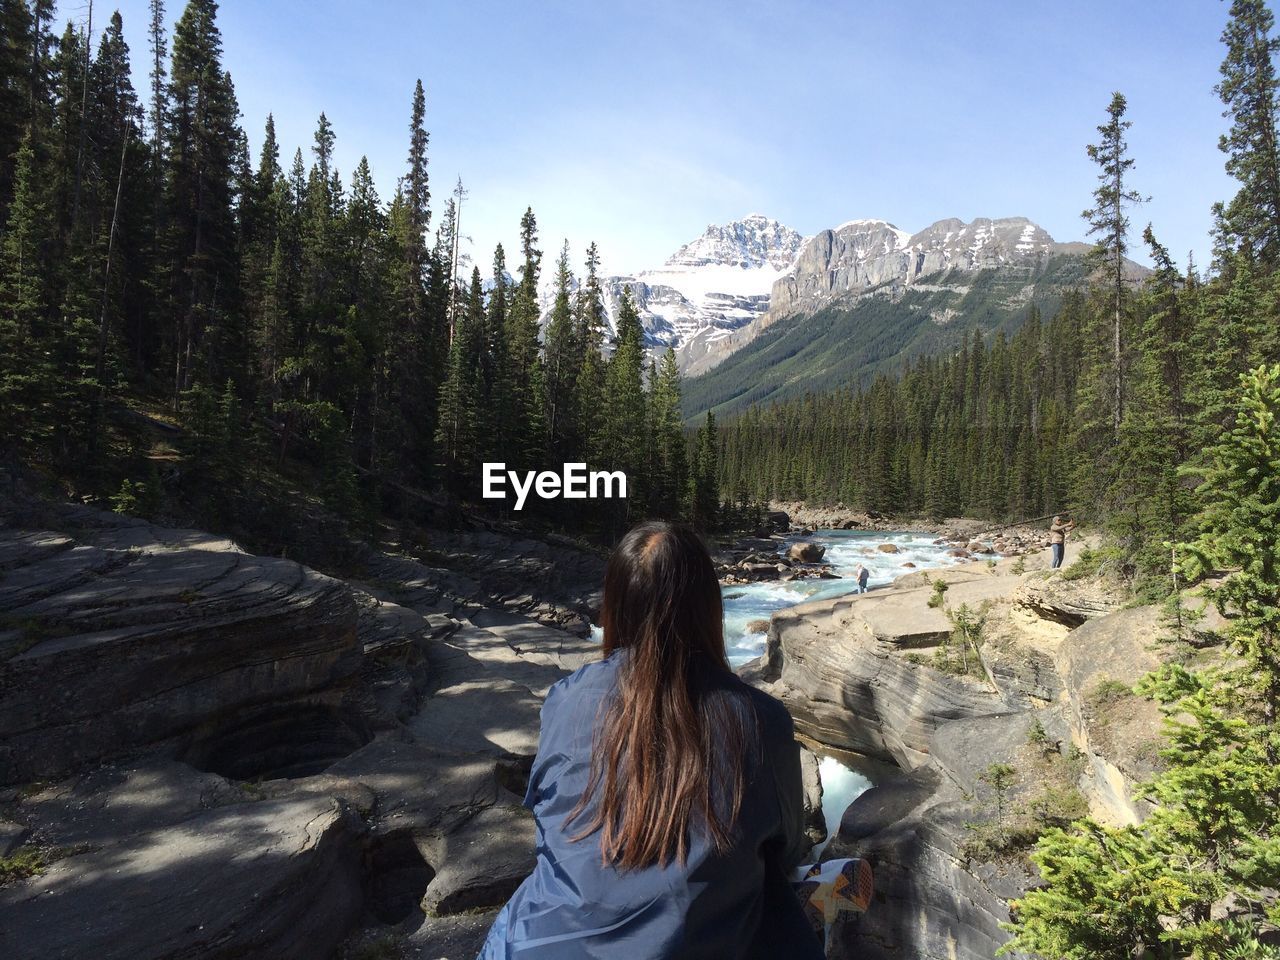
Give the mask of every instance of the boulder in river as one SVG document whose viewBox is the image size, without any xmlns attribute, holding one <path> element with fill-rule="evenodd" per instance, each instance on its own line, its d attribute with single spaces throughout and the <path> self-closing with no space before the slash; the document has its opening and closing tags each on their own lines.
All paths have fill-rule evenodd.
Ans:
<svg viewBox="0 0 1280 960">
<path fill-rule="evenodd" d="M 740 578 L 747 581 L 768 580 L 778 579 L 781 570 L 786 568 L 776 564 L 760 562 L 749 562 L 740 564 L 735 569 L 736 575 Z"/>
<path fill-rule="evenodd" d="M 767 633 L 770 627 L 770 620 L 766 619 L 757 619 L 749 622 L 746 626 L 747 633 Z"/>
<path fill-rule="evenodd" d="M 897 545 L 890 543 L 879 544 L 877 548 L 881 552 L 887 554 L 897 554 L 901 552 L 899 547 Z"/>
<path fill-rule="evenodd" d="M 821 561 L 825 554 L 825 546 L 809 541 L 800 541 L 790 545 L 787 555 L 790 560 L 806 563 L 816 563 Z"/>
</svg>

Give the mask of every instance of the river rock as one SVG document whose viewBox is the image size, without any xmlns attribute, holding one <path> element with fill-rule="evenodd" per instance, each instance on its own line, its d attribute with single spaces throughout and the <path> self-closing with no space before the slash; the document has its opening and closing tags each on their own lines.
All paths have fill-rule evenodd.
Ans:
<svg viewBox="0 0 1280 960">
<path fill-rule="evenodd" d="M 769 510 L 764 515 L 763 519 L 765 523 L 775 531 L 785 531 L 789 529 L 791 525 L 791 519 L 785 511 L 781 510 Z"/>
<path fill-rule="evenodd" d="M 741 564 L 736 568 L 739 575 L 742 579 L 749 581 L 777 579 L 781 571 L 787 568 L 774 563 L 755 562 Z"/>
<path fill-rule="evenodd" d="M 1150 778 L 1159 768 L 1161 714 L 1155 702 L 1130 692 L 1131 687 L 1162 661 L 1151 641 L 1160 632 L 1161 613 L 1154 607 L 1126 609 L 1091 620 L 1069 634 L 1071 643 L 1062 645 L 1057 662 L 1065 681 L 1072 741 L 1085 753 L 1089 766 L 1085 783 L 1095 810 L 1116 823 L 1135 823 L 1145 814 L 1146 804 L 1136 799 L 1133 785 Z"/>
<path fill-rule="evenodd" d="M 876 548 L 879 552 L 887 554 L 895 554 L 900 553 L 900 549 L 897 545 L 889 543 L 881 544 Z"/>
<path fill-rule="evenodd" d="M 790 560 L 806 563 L 815 563 L 820 562 L 825 554 L 825 546 L 808 541 L 802 541 L 791 544 L 788 548 L 787 555 Z"/>
<path fill-rule="evenodd" d="M 1006 901 L 976 871 L 965 868 L 959 855 L 968 813 L 958 790 L 932 765 L 878 785 L 860 796 L 844 815 L 839 834 L 832 842 L 828 856 L 861 856 L 873 864 L 876 894 L 871 908 L 864 914 L 837 923 L 830 935 L 828 957 L 888 960 L 911 957 L 923 960 L 990 960 L 1008 937 L 999 927 L 1010 918 Z"/>
<path fill-rule="evenodd" d="M 767 633 L 770 627 L 770 621 L 766 619 L 758 619 L 748 622 L 745 629 L 749 633 Z"/>
<path fill-rule="evenodd" d="M 810 602 L 774 614 L 761 674 L 791 711 L 801 732 L 825 744 L 893 762 L 910 769 L 928 761 L 930 737 L 938 725 L 959 718 L 1005 713 L 1010 709 L 1002 695 L 988 684 L 919 667 L 905 655 L 917 650 L 928 650 L 950 637 L 952 625 L 943 611 L 928 606 L 930 587 L 920 586 Z M 948 601 L 977 608 L 984 601 L 1011 589 L 1014 578 L 957 574 L 949 578 Z"/>
<path fill-rule="evenodd" d="M 533 817 L 518 804 L 487 808 L 468 821 L 459 829 L 428 838 L 420 844 L 426 862 L 440 864 L 425 891 L 421 906 L 429 916 L 445 916 L 505 902 L 534 867 L 536 862 Z"/>
<path fill-rule="evenodd" d="M 822 807 L 823 791 L 818 757 L 814 751 L 805 744 L 799 745 L 804 798 L 803 805 L 806 836 L 811 845 L 817 845 L 827 839 L 827 827 Z"/>
<path fill-rule="evenodd" d="M 0 819 L 0 858 L 5 858 L 11 855 L 27 838 L 30 832 L 27 826 Z"/>
</svg>

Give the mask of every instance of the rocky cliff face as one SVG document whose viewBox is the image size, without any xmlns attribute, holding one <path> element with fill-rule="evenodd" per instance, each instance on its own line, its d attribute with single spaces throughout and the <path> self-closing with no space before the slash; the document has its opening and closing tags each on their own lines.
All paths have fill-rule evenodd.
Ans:
<svg viewBox="0 0 1280 960">
<path fill-rule="evenodd" d="M 760 335 L 776 321 L 799 314 L 808 315 L 836 301 L 852 301 L 865 296 L 899 297 L 908 287 L 942 283 L 959 298 L 968 292 L 964 277 L 985 269 L 1035 271 L 1051 254 L 1065 252 L 1066 245 L 1056 244 L 1047 232 L 1024 217 L 994 219 L 978 218 L 968 224 L 954 218 L 939 221 L 912 235 L 885 220 L 853 220 L 832 229 L 822 231 L 807 241 L 789 270 L 771 288 L 768 309 L 748 323 L 716 339 L 715 343 L 695 344 L 683 351 L 684 370 L 693 375 L 706 372 Z M 935 322 L 947 323 L 953 316 L 943 311 L 934 316 Z"/>
<path fill-rule="evenodd" d="M 1012 561 L 957 567 L 932 576 L 947 581 L 946 606 L 981 611 L 985 619 L 981 648 L 965 671 L 951 642 L 952 626 L 943 610 L 928 606 L 932 585 L 922 575 L 908 575 L 886 590 L 816 602 L 774 614 L 757 682 L 788 704 L 800 733 L 819 742 L 893 761 L 902 772 L 863 794 L 848 810 L 826 856 L 862 856 L 872 861 L 878 894 L 869 912 L 834 929 L 829 957 L 928 960 L 989 960 L 1007 937 L 999 925 L 1009 919 L 1008 904 L 1034 880 L 1018 849 L 991 843 L 995 801 L 984 774 L 991 763 L 1009 763 L 1017 772 L 1002 805 L 1014 821 L 1000 836 L 1089 812 L 1107 822 L 1132 822 L 1141 812 L 1133 797 L 1134 784 L 1150 774 L 1159 726 L 1150 706 L 1124 690 L 1157 661 L 1150 645 L 1157 617 L 1154 609 L 1121 610 L 1103 585 L 1062 582 L 1035 554 L 1023 561 L 1032 572 L 1015 572 Z"/>
<path fill-rule="evenodd" d="M 954 218 L 941 220 L 912 235 L 882 220 L 855 220 L 834 229 L 823 231 L 807 242 L 789 273 L 774 284 L 771 292 L 770 315 L 779 316 L 797 312 L 811 312 L 835 298 L 889 283 L 907 284 L 950 270 L 970 272 L 1032 262 L 1049 254 L 1056 246 L 1048 233 L 1024 217 L 995 219 L 979 218 L 968 224 Z"/>
</svg>

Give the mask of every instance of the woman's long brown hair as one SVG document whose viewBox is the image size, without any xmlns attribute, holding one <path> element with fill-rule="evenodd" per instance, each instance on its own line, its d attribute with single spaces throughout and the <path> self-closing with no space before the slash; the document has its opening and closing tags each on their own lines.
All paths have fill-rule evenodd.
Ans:
<svg viewBox="0 0 1280 960">
<path fill-rule="evenodd" d="M 756 742 L 754 712 L 746 699 L 727 688 L 730 672 L 724 646 L 721 595 L 713 564 L 705 544 L 693 530 L 681 525 L 650 521 L 631 530 L 613 552 L 606 569 L 601 618 L 606 655 L 625 648 L 616 691 L 604 708 L 595 736 L 588 787 L 571 816 L 570 822 L 590 812 L 575 841 L 598 831 L 603 861 L 623 870 L 687 860 L 690 829 L 703 828 L 716 850 L 730 847 L 744 792 L 747 749 Z"/>
</svg>

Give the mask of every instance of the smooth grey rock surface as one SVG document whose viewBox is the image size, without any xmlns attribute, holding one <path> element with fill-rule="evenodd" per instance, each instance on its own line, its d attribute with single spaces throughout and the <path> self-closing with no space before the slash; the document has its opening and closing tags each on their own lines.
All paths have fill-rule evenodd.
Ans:
<svg viewBox="0 0 1280 960">
<path fill-rule="evenodd" d="M 0 890 L 0 911 L 7 919 L 0 927 L 0 954 L 13 960 L 156 960 L 163 958 L 210 958 L 271 957 L 283 960 L 310 960 L 328 955 L 361 911 L 361 837 L 366 828 L 358 816 L 329 797 L 226 805 L 56 862 L 43 876 Z"/>
</svg>

